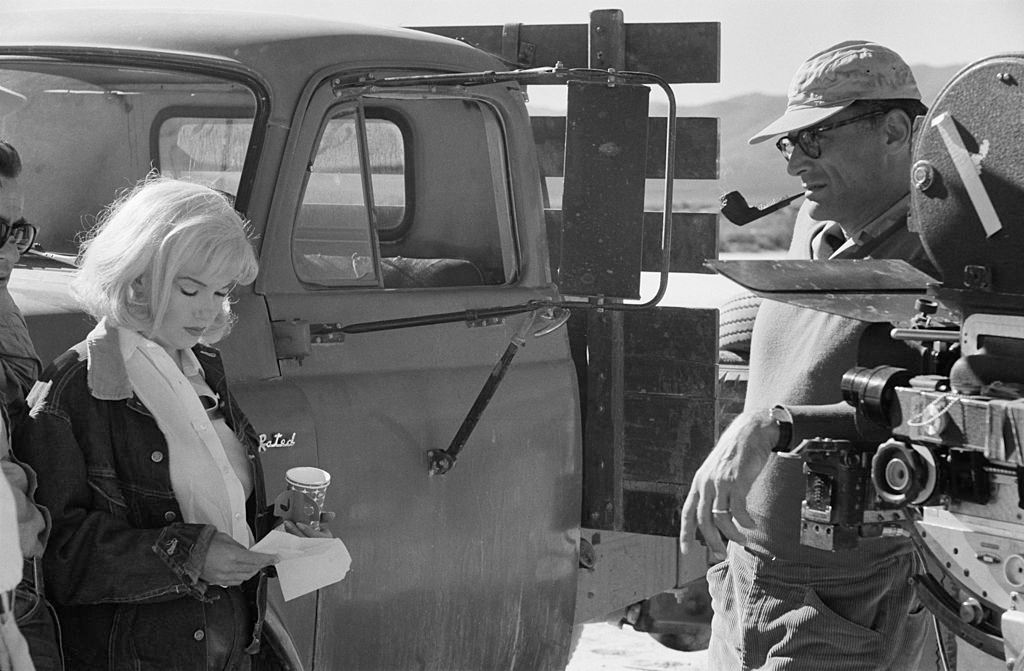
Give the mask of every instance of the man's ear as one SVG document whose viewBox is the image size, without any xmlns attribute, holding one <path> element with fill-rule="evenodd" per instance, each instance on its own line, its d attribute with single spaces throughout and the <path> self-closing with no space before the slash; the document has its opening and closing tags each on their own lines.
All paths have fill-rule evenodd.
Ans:
<svg viewBox="0 0 1024 671">
<path fill-rule="evenodd" d="M 885 137 L 887 145 L 894 149 L 902 149 L 910 146 L 912 140 L 915 123 L 904 110 L 894 109 L 887 114 L 884 120 L 884 127 Z"/>
</svg>

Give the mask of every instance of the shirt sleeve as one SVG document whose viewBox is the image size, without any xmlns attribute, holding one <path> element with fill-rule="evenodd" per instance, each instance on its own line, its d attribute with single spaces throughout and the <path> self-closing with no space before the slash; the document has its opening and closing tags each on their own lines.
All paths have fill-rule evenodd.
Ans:
<svg viewBox="0 0 1024 671">
<path fill-rule="evenodd" d="M 21 552 L 24 557 L 36 557 L 42 554 L 50 525 L 47 510 L 33 503 L 33 497 L 36 487 L 36 476 L 32 469 L 15 458 L 10 450 L 9 433 L 5 424 L 0 429 L 0 469 L 12 492 L 15 504 Z"/>
<path fill-rule="evenodd" d="M 0 292 L 0 386 L 0 391 L 5 397 L 8 407 L 20 406 L 39 375 L 41 370 L 40 362 L 30 337 L 26 322 L 6 287 L 1 287 Z"/>
</svg>

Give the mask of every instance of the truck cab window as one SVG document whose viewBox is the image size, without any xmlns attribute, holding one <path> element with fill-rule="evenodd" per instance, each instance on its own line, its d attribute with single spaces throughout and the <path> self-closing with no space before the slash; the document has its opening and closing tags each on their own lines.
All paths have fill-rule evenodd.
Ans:
<svg viewBox="0 0 1024 671">
<path fill-rule="evenodd" d="M 292 260 L 298 279 L 313 287 L 376 286 L 386 288 L 414 288 L 508 284 L 515 276 L 516 266 L 504 139 L 499 118 L 492 108 L 481 101 L 437 96 L 392 96 L 368 96 L 361 115 L 353 105 L 334 111 L 324 123 L 310 164 L 293 231 Z"/>
<path fill-rule="evenodd" d="M 308 170 L 306 185 L 295 223 L 292 250 L 293 262 L 299 279 L 305 282 L 325 286 L 378 285 L 374 245 L 365 183 L 362 178 L 362 163 L 359 146 L 357 115 L 350 111 L 328 120 L 322 132 L 315 156 Z M 390 193 L 386 183 L 381 185 L 383 193 Z"/>
<path fill-rule="evenodd" d="M 179 116 L 171 109 L 157 125 L 159 167 L 163 175 L 185 180 L 198 182 L 232 195 L 236 194 L 252 130 L 252 117 L 228 116 L 233 112 L 222 110 L 210 110 L 209 115 Z"/>
</svg>

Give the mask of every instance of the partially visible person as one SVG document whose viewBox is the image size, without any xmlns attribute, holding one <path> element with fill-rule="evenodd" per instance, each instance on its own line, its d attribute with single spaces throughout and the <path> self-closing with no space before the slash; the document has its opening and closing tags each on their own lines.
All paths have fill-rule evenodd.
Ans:
<svg viewBox="0 0 1024 671">
<path fill-rule="evenodd" d="M 889 337 L 890 324 L 872 324 L 767 300 L 757 310 L 750 347 L 749 378 L 743 412 L 730 425 L 697 472 L 682 511 L 681 542 L 686 552 L 699 529 L 711 550 L 723 560 L 707 572 L 714 611 L 708 669 L 867 670 L 905 671 L 937 668 L 931 620 L 914 591 L 911 578 L 922 569 L 909 538 L 866 538 L 854 549 L 832 553 L 800 544 L 801 504 L 805 488 L 801 457 L 786 452 L 804 438 L 848 436 L 870 427 L 856 427 L 853 409 L 842 402 L 841 377 L 850 367 L 888 364 L 914 370 L 921 366 L 918 351 Z M 878 44 L 850 40 L 816 53 L 801 65 L 791 83 L 786 113 L 752 138 L 751 144 L 775 137 L 790 174 L 801 179 L 807 197 L 798 214 L 791 257 L 819 259 L 900 258 L 937 277 L 916 234 L 908 228 L 911 152 L 914 118 L 926 112 L 911 70 L 898 54 Z"/>
<path fill-rule="evenodd" d="M 41 475 L 36 498 L 52 512 L 52 530 L 44 557 L 45 576 L 61 620 L 63 645 L 69 669 L 245 670 L 275 661 L 260 652 L 266 604 L 267 569 L 276 557 L 247 549 L 270 530 L 273 518 L 266 504 L 256 433 L 228 390 L 219 352 L 208 345 L 226 334 L 231 320 L 229 295 L 233 287 L 254 280 L 258 266 L 244 222 L 220 193 L 198 184 L 155 178 L 146 180 L 110 207 L 82 247 L 71 292 L 98 323 L 84 341 L 54 360 L 29 396 L 30 414 L 14 449 Z"/>
<path fill-rule="evenodd" d="M 0 402 L 0 467 L 13 495 L 18 527 L 18 544 L 24 562 L 21 581 L 14 593 L 13 608 L 18 629 L 28 642 L 33 662 L 38 671 L 63 668 L 56 624 L 52 609 L 45 597 L 41 562 L 48 532 L 49 523 L 46 511 L 35 503 L 36 473 L 12 455 L 11 436 L 18 423 L 25 417 L 25 396 L 39 374 L 40 365 L 24 319 L 10 294 L 8 285 L 11 274 L 22 253 L 33 243 L 36 228 L 25 221 L 23 214 L 24 195 L 19 179 L 23 163 L 16 148 L 6 141 L 0 141 Z"/>
</svg>

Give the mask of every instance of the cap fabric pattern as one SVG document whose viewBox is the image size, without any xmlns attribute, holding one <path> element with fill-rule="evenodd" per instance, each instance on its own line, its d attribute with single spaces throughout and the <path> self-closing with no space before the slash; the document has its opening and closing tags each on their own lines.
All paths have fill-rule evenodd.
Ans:
<svg viewBox="0 0 1024 671">
<path fill-rule="evenodd" d="M 15 111 L 23 106 L 27 100 L 23 95 L 0 85 L 0 118 Z"/>
<path fill-rule="evenodd" d="M 812 56 L 799 67 L 791 82 L 788 93 L 788 103 L 785 113 L 750 139 L 749 144 L 755 144 L 776 136 L 790 133 L 821 122 L 859 100 L 900 99 L 922 99 L 911 69 L 897 53 L 876 43 L 864 41 L 847 41 L 833 46 Z"/>
</svg>

